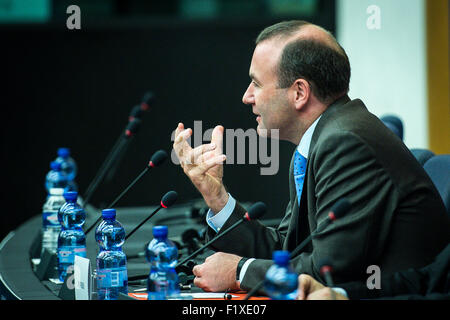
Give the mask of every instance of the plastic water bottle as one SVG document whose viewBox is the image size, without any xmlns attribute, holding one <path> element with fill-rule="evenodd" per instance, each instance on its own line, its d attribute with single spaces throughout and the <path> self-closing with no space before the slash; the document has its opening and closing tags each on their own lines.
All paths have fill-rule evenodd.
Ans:
<svg viewBox="0 0 450 320">
<path fill-rule="evenodd" d="M 58 220 L 58 212 L 60 208 L 65 202 L 65 200 L 63 196 L 64 190 L 63 188 L 49 188 L 49 194 L 46 201 L 43 206 L 42 215 L 42 252 L 46 249 L 55 254 L 57 248 L 58 238 L 59 234 L 61 230 L 61 226 Z"/>
<path fill-rule="evenodd" d="M 121 249 L 125 239 L 125 231 L 120 222 L 116 220 L 116 209 L 104 209 L 102 212 L 103 220 L 96 229 L 95 236 L 100 248 L 100 252 L 97 256 L 96 262 L 97 268 L 97 288 L 99 300 L 114 300 L 118 299 L 120 293 L 128 294 L 128 286 L 127 265 L 126 256 Z"/>
<path fill-rule="evenodd" d="M 59 279 L 63 282 L 68 272 L 68 268 L 72 267 L 73 268 L 75 256 L 86 257 L 86 238 L 82 228 L 81 228 L 85 221 L 85 212 L 81 206 L 77 204 L 77 192 L 65 192 L 64 197 L 67 203 L 63 204 L 58 212 L 58 219 L 62 228 L 58 238 L 58 246 L 57 250 Z"/>
<path fill-rule="evenodd" d="M 295 273 L 290 265 L 290 261 L 289 252 L 285 251 L 273 251 L 273 259 L 274 263 L 267 271 L 264 282 L 264 288 L 269 297 L 274 300 L 295 300 L 297 296 L 298 280 L 298 275 Z"/>
<path fill-rule="evenodd" d="M 178 250 L 175 244 L 167 238 L 168 232 L 168 226 L 153 226 L 153 234 L 154 238 L 148 245 L 146 249 L 146 257 L 150 264 L 150 272 L 147 281 L 148 300 L 163 300 L 172 298 L 176 298 L 179 294 L 179 284 L 177 272 L 175 270 L 178 258 Z"/>
<path fill-rule="evenodd" d="M 70 191 L 78 191 L 78 186 L 75 181 L 75 180 L 77 173 L 77 166 L 75 160 L 71 157 L 70 156 L 70 149 L 66 148 L 59 148 L 57 152 L 58 156 L 54 161 L 61 164 L 61 171 L 66 174 L 68 181 L 67 190 Z"/>
<path fill-rule="evenodd" d="M 68 180 L 67 176 L 61 169 L 61 164 L 53 160 L 50 164 L 50 168 L 51 170 L 47 173 L 45 181 L 45 186 L 48 193 L 52 188 L 59 188 L 64 189 L 66 188 L 68 184 Z"/>
<path fill-rule="evenodd" d="M 77 167 L 76 163 L 72 157 L 70 155 L 70 149 L 68 148 L 59 148 L 57 152 L 58 157 L 56 158 L 55 162 L 57 162 L 61 164 L 61 169 L 67 176 L 69 181 L 70 180 L 75 180 L 77 173 Z"/>
</svg>

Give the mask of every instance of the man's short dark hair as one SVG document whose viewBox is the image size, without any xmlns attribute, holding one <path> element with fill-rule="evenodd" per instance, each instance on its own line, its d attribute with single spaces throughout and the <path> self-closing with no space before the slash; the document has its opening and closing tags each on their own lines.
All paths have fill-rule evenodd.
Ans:
<svg viewBox="0 0 450 320">
<path fill-rule="evenodd" d="M 350 67 L 348 58 L 330 47 L 318 41 L 310 39 L 300 39 L 288 43 L 283 50 L 278 66 L 278 84 L 280 88 L 285 88 L 292 85 L 296 79 L 302 78 L 308 81 L 312 87 L 312 91 L 319 100 L 325 103 L 329 103 L 348 92 L 350 77 Z"/>
<path fill-rule="evenodd" d="M 278 66 L 278 86 L 281 88 L 286 88 L 292 85 L 296 79 L 303 79 L 307 80 L 311 87 L 313 93 L 322 103 L 330 103 L 348 92 L 351 71 L 349 61 L 344 49 L 340 46 L 330 33 L 330 39 L 334 42 L 335 47 L 318 40 L 307 38 L 300 38 L 287 43 L 282 52 Z M 268 39 L 276 37 L 288 37 L 292 35 L 302 27 L 310 23 L 299 20 L 293 20 L 279 23 L 264 29 L 256 39 L 256 44 Z"/>
</svg>

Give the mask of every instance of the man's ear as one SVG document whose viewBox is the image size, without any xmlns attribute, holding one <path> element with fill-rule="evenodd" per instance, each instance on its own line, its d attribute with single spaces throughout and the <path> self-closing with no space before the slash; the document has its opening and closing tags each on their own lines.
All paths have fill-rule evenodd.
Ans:
<svg viewBox="0 0 450 320">
<path fill-rule="evenodd" d="M 309 83 L 309 82 L 304 79 L 296 79 L 291 87 L 293 100 L 296 110 L 301 110 L 308 102 L 312 93 L 311 92 L 311 87 Z"/>
</svg>

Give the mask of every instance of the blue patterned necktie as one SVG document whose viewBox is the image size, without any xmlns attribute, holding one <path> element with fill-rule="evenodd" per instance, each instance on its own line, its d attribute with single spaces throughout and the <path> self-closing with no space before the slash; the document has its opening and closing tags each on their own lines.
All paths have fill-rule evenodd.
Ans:
<svg viewBox="0 0 450 320">
<path fill-rule="evenodd" d="M 294 178 L 296 187 L 298 202 L 299 206 L 302 192 L 306 169 L 307 159 L 304 157 L 296 150 L 295 152 L 294 161 Z"/>
</svg>

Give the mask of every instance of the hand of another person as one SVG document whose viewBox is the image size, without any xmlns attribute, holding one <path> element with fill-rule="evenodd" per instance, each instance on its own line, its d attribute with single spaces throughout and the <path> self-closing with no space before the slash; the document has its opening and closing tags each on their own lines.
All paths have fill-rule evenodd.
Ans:
<svg viewBox="0 0 450 320">
<path fill-rule="evenodd" d="M 228 195 L 222 182 L 223 172 L 223 162 L 227 159 L 223 152 L 223 136 L 224 128 L 221 126 L 217 126 L 213 129 L 211 143 L 201 145 L 193 149 L 186 140 L 192 135 L 192 128 L 184 129 L 184 123 L 179 123 L 175 131 L 175 137 L 173 147 L 183 169 L 185 174 L 189 177 L 192 182 L 202 195 L 206 203 L 214 213 L 218 213 L 226 204 L 228 200 Z"/>
<path fill-rule="evenodd" d="M 330 288 L 323 285 L 317 281 L 312 277 L 306 274 L 300 274 L 298 278 L 298 284 L 299 282 L 298 291 L 298 295 L 297 300 L 349 300 L 346 297 L 334 291 Z"/>
<path fill-rule="evenodd" d="M 342 295 L 334 291 L 330 288 L 329 287 L 325 287 L 323 288 L 318 290 L 314 292 L 309 294 L 306 299 L 307 300 L 349 300 L 349 299 Z"/>
<path fill-rule="evenodd" d="M 235 291 L 240 289 L 238 281 L 236 279 L 236 271 L 238 263 L 242 257 L 236 255 L 220 252 L 218 252 L 206 258 L 204 263 L 199 265 L 194 266 L 193 270 L 194 276 L 195 274 L 194 284 L 205 291 L 216 292 L 221 292 L 227 290 Z"/>
</svg>

